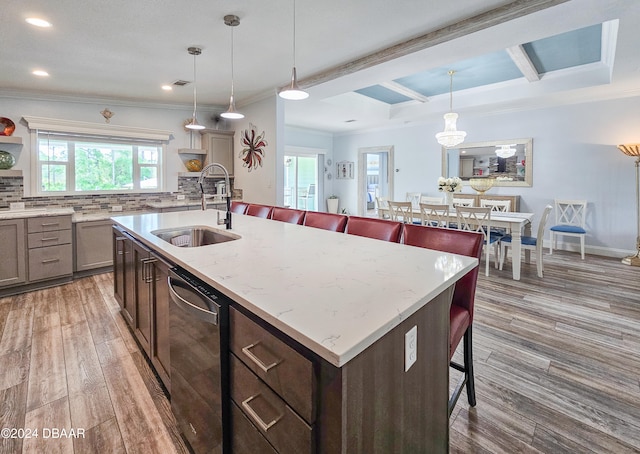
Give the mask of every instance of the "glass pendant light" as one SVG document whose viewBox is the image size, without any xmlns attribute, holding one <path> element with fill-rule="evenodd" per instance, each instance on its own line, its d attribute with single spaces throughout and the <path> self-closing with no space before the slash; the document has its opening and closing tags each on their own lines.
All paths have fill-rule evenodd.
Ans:
<svg viewBox="0 0 640 454">
<path fill-rule="evenodd" d="M 455 147 L 456 146 L 463 142 L 467 132 L 461 131 L 457 131 L 456 126 L 456 122 L 459 114 L 452 112 L 452 93 L 453 75 L 456 71 L 450 70 L 448 73 L 450 77 L 450 112 L 444 115 L 445 123 L 445 127 L 444 131 L 436 134 L 436 138 L 439 144 L 447 148 Z"/>
<path fill-rule="evenodd" d="M 240 23 L 239 17 L 235 15 L 226 15 L 224 18 L 224 24 L 231 27 L 231 93 L 229 106 L 226 112 L 222 113 L 221 117 L 228 119 L 240 119 L 244 118 L 244 115 L 236 110 L 235 102 L 234 97 L 234 57 L 233 28 L 239 25 Z"/>
<path fill-rule="evenodd" d="M 188 50 L 189 54 L 193 55 L 194 59 L 194 67 L 193 90 L 194 106 L 193 113 L 192 117 L 186 125 L 185 123 L 185 128 L 193 130 L 200 130 L 205 129 L 205 126 L 199 124 L 196 117 L 197 102 L 196 65 L 196 56 L 201 54 L 202 49 L 197 47 L 190 47 L 186 50 Z"/>
<path fill-rule="evenodd" d="M 293 0 L 293 66 L 290 84 L 280 90 L 279 95 L 281 98 L 291 100 L 302 100 L 308 98 L 309 94 L 301 89 L 298 85 L 295 59 L 296 57 L 296 25 L 295 0 Z"/>
</svg>

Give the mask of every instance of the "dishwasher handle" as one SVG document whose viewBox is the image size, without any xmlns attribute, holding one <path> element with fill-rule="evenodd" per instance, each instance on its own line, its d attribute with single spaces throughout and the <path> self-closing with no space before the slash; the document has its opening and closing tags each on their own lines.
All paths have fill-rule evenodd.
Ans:
<svg viewBox="0 0 640 454">
<path fill-rule="evenodd" d="M 200 297 L 200 295 L 193 290 L 190 285 L 180 280 L 169 276 L 167 280 L 168 287 L 171 299 L 179 308 L 200 320 L 214 325 L 218 325 L 218 313 L 206 310 L 196 306 L 185 299 L 177 293 L 174 287 L 180 287 L 194 294 L 194 296 Z"/>
</svg>

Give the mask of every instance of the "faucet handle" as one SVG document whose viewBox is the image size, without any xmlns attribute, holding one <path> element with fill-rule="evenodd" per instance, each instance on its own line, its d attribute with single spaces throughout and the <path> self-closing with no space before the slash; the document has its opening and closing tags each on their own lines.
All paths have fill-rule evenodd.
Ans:
<svg viewBox="0 0 640 454">
<path fill-rule="evenodd" d="M 221 225 L 226 224 L 226 219 L 221 219 L 220 215 L 220 211 L 217 211 L 217 225 Z M 226 213 L 225 214 L 226 216 Z"/>
</svg>

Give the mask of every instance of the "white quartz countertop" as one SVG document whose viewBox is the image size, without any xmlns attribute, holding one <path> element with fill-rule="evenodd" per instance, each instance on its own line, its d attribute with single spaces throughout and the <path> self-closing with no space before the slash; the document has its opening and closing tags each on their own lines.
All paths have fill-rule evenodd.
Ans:
<svg viewBox="0 0 640 454">
<path fill-rule="evenodd" d="M 193 248 L 181 248 L 167 243 L 150 233 L 155 230 L 196 225 L 224 229 L 216 224 L 217 210 L 207 210 L 112 217 L 114 221 L 161 255 L 195 275 L 336 366 L 342 366 L 399 324 L 477 265 L 478 259 L 254 217 L 233 214 L 232 232 L 242 237 L 234 241 Z"/>
<path fill-rule="evenodd" d="M 48 216 L 73 215 L 74 213 L 73 208 L 60 208 L 54 209 L 42 208 L 36 208 L 34 209 L 10 210 L 0 210 L 0 220 L 14 219 L 35 217 Z"/>
</svg>

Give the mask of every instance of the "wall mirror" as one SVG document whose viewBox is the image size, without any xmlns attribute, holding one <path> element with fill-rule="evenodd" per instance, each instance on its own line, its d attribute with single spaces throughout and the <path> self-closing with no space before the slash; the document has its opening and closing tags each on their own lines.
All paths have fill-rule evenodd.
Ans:
<svg viewBox="0 0 640 454">
<path fill-rule="evenodd" d="M 532 187 L 532 138 L 526 138 L 518 139 L 472 143 L 464 143 L 455 148 L 448 148 L 442 147 L 442 166 L 443 176 L 448 177 L 459 176 L 467 186 L 470 178 L 475 177 L 495 177 L 494 186 L 515 186 Z M 500 148 L 515 149 L 513 156 L 501 157 L 495 152 Z"/>
</svg>

